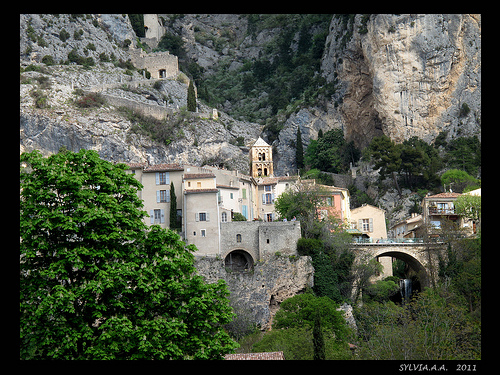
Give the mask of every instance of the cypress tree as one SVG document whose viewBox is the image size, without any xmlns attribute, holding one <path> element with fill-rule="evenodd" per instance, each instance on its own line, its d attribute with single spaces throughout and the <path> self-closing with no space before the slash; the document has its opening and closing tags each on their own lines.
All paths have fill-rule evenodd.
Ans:
<svg viewBox="0 0 500 375">
<path fill-rule="evenodd" d="M 299 169 L 304 167 L 304 158 L 303 143 L 302 143 L 300 127 L 299 126 L 297 131 L 296 148 L 296 160 L 297 168 Z"/>
<path fill-rule="evenodd" d="M 179 224 L 177 218 L 177 206 L 175 190 L 173 182 L 171 182 L 170 189 L 170 229 L 175 230 L 175 229 L 179 229 Z"/>
<path fill-rule="evenodd" d="M 313 328 L 313 339 L 314 355 L 313 360 L 325 360 L 325 350 L 323 334 L 321 327 L 320 315 L 318 310 L 315 315 L 314 323 Z"/>
<path fill-rule="evenodd" d="M 191 79 L 188 87 L 187 100 L 187 107 L 188 111 L 195 112 L 196 112 L 196 97 L 193 82 Z"/>
</svg>

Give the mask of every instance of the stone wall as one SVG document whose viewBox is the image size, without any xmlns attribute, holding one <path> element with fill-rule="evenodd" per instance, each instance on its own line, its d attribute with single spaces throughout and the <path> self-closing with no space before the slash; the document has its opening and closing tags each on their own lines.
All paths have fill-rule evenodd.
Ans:
<svg viewBox="0 0 500 375">
<path fill-rule="evenodd" d="M 164 78 L 176 76 L 179 72 L 178 65 L 178 57 L 167 52 L 156 52 L 147 54 L 141 49 L 130 49 L 130 58 L 133 65 L 139 69 L 147 69 L 151 74 L 152 78 Z M 159 72 L 163 70 L 163 74 Z"/>
<path fill-rule="evenodd" d="M 145 116 L 151 116 L 159 120 L 162 120 L 174 113 L 174 110 L 163 106 L 146 104 L 147 103 L 142 103 L 132 100 L 103 93 L 102 96 L 106 99 L 107 103 L 116 107 L 125 107 L 140 113 Z"/>
<path fill-rule="evenodd" d="M 240 314 L 244 315 L 253 323 L 257 324 L 262 329 L 270 329 L 272 320 L 281 302 L 297 294 L 304 292 L 306 288 L 313 286 L 314 270 L 310 256 L 299 256 L 271 255 L 256 262 L 252 271 L 246 272 L 231 272 L 224 267 L 223 259 L 212 257 L 202 257 L 196 256 L 195 266 L 199 274 L 203 276 L 208 283 L 213 283 L 220 279 L 226 281 L 230 294 L 231 305 L 238 308 Z"/>
<path fill-rule="evenodd" d="M 276 252 L 289 255 L 296 255 L 296 244 L 301 235 L 300 222 L 261 222 L 257 221 L 253 222 L 248 222 L 233 222 L 221 223 L 221 236 L 220 243 L 222 260 L 232 251 L 239 249 L 244 250 L 250 254 L 255 262 L 270 255 L 274 255 Z"/>
</svg>

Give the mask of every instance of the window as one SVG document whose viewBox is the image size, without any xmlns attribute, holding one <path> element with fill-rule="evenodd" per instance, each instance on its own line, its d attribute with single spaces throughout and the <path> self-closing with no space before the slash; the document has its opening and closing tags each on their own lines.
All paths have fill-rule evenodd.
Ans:
<svg viewBox="0 0 500 375">
<path fill-rule="evenodd" d="M 237 234 L 236 236 L 236 240 L 239 244 L 240 242 L 241 244 L 242 240 L 241 234 Z"/>
<path fill-rule="evenodd" d="M 206 237 L 206 230 L 205 229 L 201 229 L 201 237 Z"/>
<path fill-rule="evenodd" d="M 191 187 L 191 183 L 192 182 L 188 181 L 188 187 Z"/>
<path fill-rule="evenodd" d="M 154 223 L 157 224 L 161 223 L 161 210 L 159 209 L 155 209 L 154 212 Z"/>
<path fill-rule="evenodd" d="M 230 199 L 233 199 L 233 193 L 230 193 Z"/>
<path fill-rule="evenodd" d="M 200 213 L 195 213 L 195 221 L 209 221 L 209 213 L 205 212 L 198 212 Z"/>
<path fill-rule="evenodd" d="M 370 218 L 366 219 L 359 219 L 358 224 L 358 229 L 359 229 L 364 232 L 373 232 L 373 218 Z"/>
<path fill-rule="evenodd" d="M 156 172 L 156 185 L 165 185 L 170 184 L 169 173 L 170 172 Z"/>
<path fill-rule="evenodd" d="M 244 187 L 242 190 L 242 199 L 247 199 L 246 194 L 246 190 Z"/>
<path fill-rule="evenodd" d="M 369 231 L 369 219 L 362 219 L 362 231 L 367 232 Z"/>
<path fill-rule="evenodd" d="M 435 229 L 441 229 L 441 222 L 439 221 L 431 221 L 431 226 Z"/>
<path fill-rule="evenodd" d="M 227 222 L 227 213 L 225 212 L 222 213 L 222 217 L 221 221 L 223 222 Z"/>
<path fill-rule="evenodd" d="M 166 203 L 170 202 L 170 191 L 168 190 L 161 190 L 157 191 L 157 203 L 168 202 Z"/>
<path fill-rule="evenodd" d="M 201 188 L 201 183 L 199 180 L 197 183 L 197 188 Z"/>
<path fill-rule="evenodd" d="M 331 197 L 327 197 L 326 200 L 326 205 L 330 207 L 333 206 L 333 198 Z"/>
<path fill-rule="evenodd" d="M 271 204 L 272 202 L 272 194 L 270 193 L 265 193 L 267 194 L 263 194 L 263 204 Z"/>
<path fill-rule="evenodd" d="M 270 192 L 272 189 L 271 185 L 265 185 L 264 187 L 266 192 Z"/>
<path fill-rule="evenodd" d="M 165 220 L 165 218 L 164 209 L 153 209 L 155 210 L 150 210 L 150 224 L 163 224 Z"/>
</svg>

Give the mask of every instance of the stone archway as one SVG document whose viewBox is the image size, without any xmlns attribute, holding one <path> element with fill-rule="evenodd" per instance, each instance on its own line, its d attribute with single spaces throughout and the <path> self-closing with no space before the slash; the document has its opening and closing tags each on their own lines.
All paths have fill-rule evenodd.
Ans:
<svg viewBox="0 0 500 375">
<path fill-rule="evenodd" d="M 430 281 L 428 272 L 425 266 L 417 259 L 410 254 L 405 252 L 395 251 L 383 251 L 381 252 L 377 252 L 375 255 L 376 258 L 381 257 L 391 257 L 402 260 L 404 262 L 418 275 L 419 281 L 422 288 L 430 286 Z"/>
<path fill-rule="evenodd" d="M 229 252 L 226 256 L 224 262 L 226 270 L 230 270 L 234 272 L 242 272 L 252 270 L 254 263 L 252 256 L 246 251 L 242 249 L 237 249 Z"/>
</svg>

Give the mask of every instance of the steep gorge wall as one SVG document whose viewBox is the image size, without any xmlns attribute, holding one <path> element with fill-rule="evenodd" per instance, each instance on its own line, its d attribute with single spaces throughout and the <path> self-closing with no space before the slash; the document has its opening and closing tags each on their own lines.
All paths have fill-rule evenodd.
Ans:
<svg viewBox="0 0 500 375">
<path fill-rule="evenodd" d="M 366 146 L 373 137 L 384 133 L 399 143 L 415 135 L 430 143 L 441 131 L 448 131 L 448 137 L 464 136 L 476 134 L 480 135 L 481 111 L 481 15 L 447 15 L 441 14 L 419 15 L 390 15 L 382 14 L 363 19 L 363 15 L 356 15 L 353 24 L 346 23 L 339 17 L 333 17 L 322 63 L 323 75 L 331 82 L 337 77 L 341 87 L 336 99 L 342 98 L 339 108 L 348 140 L 353 139 L 358 146 Z M 461 111 L 465 103 L 469 110 Z"/>
</svg>

